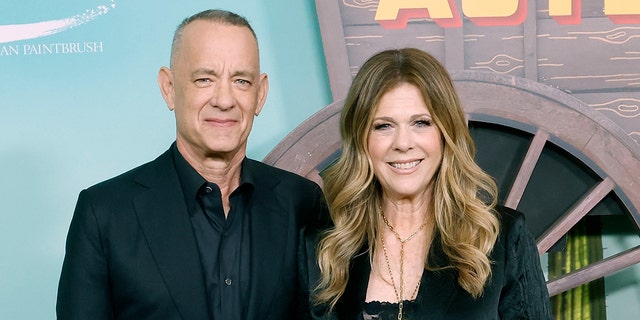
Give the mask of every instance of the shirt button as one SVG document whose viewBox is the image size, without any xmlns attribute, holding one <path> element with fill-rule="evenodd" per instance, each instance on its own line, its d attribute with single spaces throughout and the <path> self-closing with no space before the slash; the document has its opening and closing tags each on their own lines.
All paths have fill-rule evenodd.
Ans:
<svg viewBox="0 0 640 320">
<path fill-rule="evenodd" d="M 224 280 L 225 284 L 228 286 L 230 286 L 232 284 L 232 280 L 228 278 Z"/>
<path fill-rule="evenodd" d="M 210 186 L 206 186 L 205 189 L 205 193 L 210 194 L 213 190 Z"/>
</svg>

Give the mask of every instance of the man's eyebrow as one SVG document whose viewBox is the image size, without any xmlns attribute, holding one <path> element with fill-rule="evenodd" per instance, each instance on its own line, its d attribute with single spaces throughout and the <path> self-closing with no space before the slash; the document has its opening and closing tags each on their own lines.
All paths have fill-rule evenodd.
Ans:
<svg viewBox="0 0 640 320">
<path fill-rule="evenodd" d="M 199 68 L 190 73 L 193 76 L 205 74 L 208 75 L 212 75 L 217 76 L 217 74 L 213 69 L 205 68 Z"/>
<path fill-rule="evenodd" d="M 190 73 L 193 76 L 202 75 L 202 74 L 215 76 L 219 76 L 217 72 L 215 70 L 208 68 L 199 68 Z M 254 77 L 256 73 L 249 70 L 243 69 L 235 71 L 230 75 L 233 77 L 241 76 L 244 77 Z"/>
<path fill-rule="evenodd" d="M 234 77 L 238 76 L 247 77 L 253 77 L 257 74 L 256 73 L 250 70 L 242 69 L 238 70 L 232 73 L 233 78 Z"/>
</svg>

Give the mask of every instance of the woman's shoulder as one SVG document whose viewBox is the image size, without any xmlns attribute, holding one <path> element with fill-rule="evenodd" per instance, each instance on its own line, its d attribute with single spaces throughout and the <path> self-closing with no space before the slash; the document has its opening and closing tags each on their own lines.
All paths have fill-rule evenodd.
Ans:
<svg viewBox="0 0 640 320">
<path fill-rule="evenodd" d="M 501 234 L 504 231 L 508 231 L 521 227 L 526 227 L 526 218 L 524 213 L 515 209 L 510 208 L 502 205 L 496 205 L 495 210 L 496 214 L 500 222 Z"/>
<path fill-rule="evenodd" d="M 527 225 L 526 221 L 526 217 L 523 212 L 503 206 L 496 206 L 495 210 L 500 222 L 500 230 L 497 245 L 512 253 L 517 252 L 520 254 L 523 252 L 536 251 L 537 255 L 537 249 L 534 236 Z"/>
<path fill-rule="evenodd" d="M 495 209 L 497 216 L 500 222 L 500 230 L 496 245 L 504 247 L 506 250 L 518 252 L 523 250 L 527 251 L 536 249 L 535 238 L 526 223 L 526 216 L 523 212 L 503 206 L 496 206 Z"/>
<path fill-rule="evenodd" d="M 524 219 L 524 213 L 515 209 L 510 208 L 503 205 L 496 205 L 495 210 L 498 216 L 502 223 L 509 223 L 515 220 L 522 219 Z"/>
</svg>

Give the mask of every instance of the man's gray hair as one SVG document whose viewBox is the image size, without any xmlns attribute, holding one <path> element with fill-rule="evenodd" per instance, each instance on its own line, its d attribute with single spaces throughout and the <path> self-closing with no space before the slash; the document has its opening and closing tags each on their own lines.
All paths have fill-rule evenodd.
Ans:
<svg viewBox="0 0 640 320">
<path fill-rule="evenodd" d="M 217 9 L 210 9 L 195 14 L 184 19 L 177 27 L 173 38 L 171 50 L 171 60 L 172 60 L 178 48 L 184 28 L 192 22 L 198 20 L 203 20 L 228 25 L 241 27 L 245 27 L 250 30 L 257 42 L 256 34 L 246 18 L 235 13 L 229 11 Z"/>
</svg>

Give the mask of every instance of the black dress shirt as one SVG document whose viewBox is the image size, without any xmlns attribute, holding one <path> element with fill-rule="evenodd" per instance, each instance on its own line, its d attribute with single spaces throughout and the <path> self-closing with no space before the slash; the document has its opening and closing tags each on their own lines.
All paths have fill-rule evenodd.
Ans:
<svg viewBox="0 0 640 320">
<path fill-rule="evenodd" d="M 244 319 L 245 302 L 248 301 L 249 293 L 250 252 L 249 225 L 250 214 L 247 210 L 251 204 L 253 192 L 253 184 L 243 170 L 240 185 L 230 195 L 230 211 L 225 218 L 220 189 L 216 184 L 208 182 L 191 167 L 174 145 L 172 149 L 174 162 L 189 213 L 200 253 L 200 258 L 203 268 L 209 306 L 209 314 L 212 319 Z"/>
</svg>

